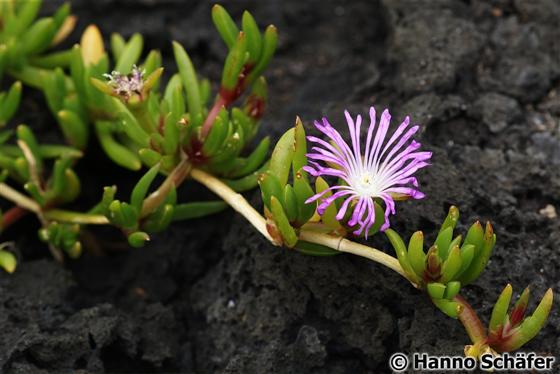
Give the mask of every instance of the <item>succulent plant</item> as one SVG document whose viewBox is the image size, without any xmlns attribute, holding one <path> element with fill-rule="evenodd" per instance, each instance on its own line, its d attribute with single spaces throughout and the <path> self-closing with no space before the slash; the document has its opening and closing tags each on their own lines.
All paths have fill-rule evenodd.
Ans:
<svg viewBox="0 0 560 374">
<path fill-rule="evenodd" d="M 362 118 L 345 112 L 351 138 L 349 144 L 326 118 L 314 125 L 327 139 L 306 135 L 301 119 L 280 137 L 269 159 L 270 138 L 264 137 L 251 152 L 268 97 L 266 80 L 262 76 L 277 47 L 277 32 L 272 24 L 262 32 L 249 12 L 243 14 L 240 28 L 219 4 L 212 8 L 212 19 L 228 50 L 217 92 L 212 96 L 210 81 L 198 75 L 188 54 L 178 42 L 172 42 L 178 72 L 161 88 L 162 60 L 159 51 L 150 51 L 143 60 L 143 36 L 134 33 L 128 40 L 114 33 L 107 51 L 100 31 L 94 24 L 86 28 L 79 43 L 67 51 L 47 52 L 48 48 L 61 42 L 76 25 L 68 5 L 63 5 L 53 16 L 36 20 L 41 0 L 13 0 L 0 2 L 0 79 L 5 73 L 15 80 L 6 92 L 0 94 L 0 195 L 15 205 L 0 215 L 0 231 L 16 223 L 23 215 L 33 212 L 40 222 L 39 236 L 58 261 L 79 256 L 87 248 L 79 241 L 86 225 L 109 225 L 123 232 L 131 247 L 143 247 L 153 233 L 163 231 L 174 221 L 210 215 L 231 206 L 274 245 L 288 247 L 307 255 L 328 256 L 349 252 L 387 266 L 427 293 L 434 304 L 447 315 L 460 320 L 473 343 L 464 349 L 467 356 L 516 350 L 535 337 L 545 323 L 552 305 L 553 291 L 549 289 L 532 315 L 525 318 L 529 293 L 527 288 L 508 315 L 507 310 L 513 292 L 508 284 L 494 307 L 489 327 L 485 329 L 469 303 L 460 295 L 461 288 L 475 281 L 486 266 L 497 240 L 491 225 L 475 222 L 464 237 L 453 233 L 459 217 L 459 209 L 451 206 L 434 243 L 425 252 L 423 232 L 414 233 L 407 244 L 390 226 L 390 217 L 396 213 L 396 201 L 424 198 L 414 173 L 429 165 L 432 154 L 412 138 L 419 129 L 408 117 L 389 136 L 391 114 L 385 109 L 377 126 L 375 110 L 372 106 L 364 150 L 361 141 Z M 80 180 L 74 169 L 91 141 L 98 141 L 109 159 L 123 167 L 140 173 L 129 197 L 117 196 L 117 186 L 105 187 L 98 204 L 85 212 L 65 210 L 64 206 L 80 197 Z M 28 125 L 18 125 L 14 133 L 9 125 L 21 100 L 22 84 L 42 91 L 67 144 L 42 144 Z M 178 202 L 177 189 L 194 179 L 218 195 L 220 200 Z M 396 253 L 396 258 L 372 247 L 347 239 L 351 236 L 366 239 L 380 231 L 385 233 Z M 10 273 L 16 270 L 17 260 L 12 243 L 0 243 L 0 266 Z M 263 216 L 239 193 L 258 186 L 262 192 Z"/>
</svg>

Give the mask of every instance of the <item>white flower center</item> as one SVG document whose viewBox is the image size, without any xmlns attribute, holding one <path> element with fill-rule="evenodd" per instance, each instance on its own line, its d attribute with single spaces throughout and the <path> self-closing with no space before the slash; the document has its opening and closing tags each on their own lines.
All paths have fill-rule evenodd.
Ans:
<svg viewBox="0 0 560 374">
<path fill-rule="evenodd" d="M 349 179 L 351 183 L 350 182 L 350 187 L 361 197 L 377 197 L 381 194 L 380 186 L 378 182 L 378 178 L 370 171 L 364 168 L 354 175 L 351 175 Z"/>
</svg>

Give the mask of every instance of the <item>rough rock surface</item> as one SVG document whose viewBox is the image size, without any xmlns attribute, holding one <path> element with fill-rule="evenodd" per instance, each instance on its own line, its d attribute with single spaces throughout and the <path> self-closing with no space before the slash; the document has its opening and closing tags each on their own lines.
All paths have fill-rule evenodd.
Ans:
<svg viewBox="0 0 560 374">
<path fill-rule="evenodd" d="M 550 204 L 560 212 L 560 73 L 559 32 L 560 4 L 555 0 L 446 1 L 268 1 L 235 1 L 225 5 L 237 19 L 246 8 L 262 23 L 274 23 L 280 31 L 279 53 L 268 73 L 271 103 L 262 125 L 262 132 L 277 137 L 300 115 L 307 124 L 326 114 L 341 128 L 343 108 L 365 113 L 370 104 L 390 108 L 396 122 L 407 114 L 423 126 L 424 147 L 434 150 L 433 165 L 418 176 L 428 199 L 400 204 L 392 225 L 405 236 L 421 228 L 431 239 L 451 203 L 461 207 L 461 231 L 476 219 L 492 220 L 499 239 L 488 268 L 474 285 L 465 288 L 465 296 L 487 321 L 498 293 L 510 281 L 517 296 L 529 284 L 532 288 L 532 307 L 549 286 L 560 291 L 560 218 L 538 213 Z M 35 239 L 37 223 L 30 217 L 6 234 L 15 241 L 23 261 L 15 275 L 0 274 L 0 372 L 9 373 L 119 372 L 334 373 L 388 373 L 388 358 L 394 351 L 460 355 L 468 339 L 460 324 L 437 311 L 426 298 L 394 273 L 362 259 L 343 255 L 330 258 L 312 258 L 271 246 L 231 211 L 213 217 L 177 224 L 154 239 L 147 248 L 122 251 L 118 235 L 109 229 L 95 232 L 108 253 L 102 257 L 88 254 L 62 268 L 51 260 L 45 247 Z M 168 71 L 174 70 L 169 40 L 183 42 L 201 73 L 218 80 L 225 50 L 210 21 L 211 4 L 205 1 L 73 1 L 80 29 L 95 21 L 104 32 L 144 33 L 147 48 L 161 48 Z M 102 186 L 115 183 L 125 192 L 135 178 L 105 161 L 96 146 L 81 164 L 85 197 L 78 203 L 88 207 L 98 199 Z M 57 137 L 40 95 L 30 94 L 22 106 L 22 119 L 50 139 Z M 524 349 L 557 356 L 560 345 L 560 317 L 556 301 L 547 327 Z M 212 196 L 195 185 L 182 192 L 183 198 Z M 389 250 L 387 241 L 378 235 L 369 244 Z M 258 206 L 258 192 L 246 195 Z M 54 8 L 58 1 L 48 1 L 45 7 Z"/>
</svg>

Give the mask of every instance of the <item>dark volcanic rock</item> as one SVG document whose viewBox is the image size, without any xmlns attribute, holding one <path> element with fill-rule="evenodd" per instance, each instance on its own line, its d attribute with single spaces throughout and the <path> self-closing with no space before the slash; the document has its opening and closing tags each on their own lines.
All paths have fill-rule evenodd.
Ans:
<svg viewBox="0 0 560 374">
<path fill-rule="evenodd" d="M 402 17 L 396 20 L 393 31 L 392 42 L 388 50 L 392 59 L 397 66 L 395 88 L 403 92 L 449 91 L 455 84 L 460 75 L 464 75 L 463 70 L 471 66 L 475 61 L 482 42 L 484 38 L 477 30 L 475 25 L 467 19 L 455 17 L 451 10 L 447 9 L 437 10 L 426 8 L 422 4 L 417 7 L 404 8 Z M 386 5 L 391 7 L 394 2 L 388 1 Z"/>
<path fill-rule="evenodd" d="M 507 128 L 506 127 L 521 116 L 521 111 L 519 105 L 516 100 L 500 94 L 492 93 L 488 93 L 480 96 L 473 105 L 470 111 L 470 114 L 477 119 L 481 119 L 484 124 L 488 126 L 489 130 L 494 133 L 497 133 Z"/>
</svg>

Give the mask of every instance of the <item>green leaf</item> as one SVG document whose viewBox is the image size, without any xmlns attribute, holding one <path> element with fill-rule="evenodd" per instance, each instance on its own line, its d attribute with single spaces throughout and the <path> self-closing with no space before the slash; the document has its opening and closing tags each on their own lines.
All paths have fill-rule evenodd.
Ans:
<svg viewBox="0 0 560 374">
<path fill-rule="evenodd" d="M 165 121 L 164 124 L 163 150 L 165 154 L 170 155 L 174 155 L 177 151 L 179 143 L 180 137 L 180 130 L 178 125 L 176 121 L 174 121 L 172 117 L 168 116 Z"/>
<path fill-rule="evenodd" d="M 142 176 L 133 189 L 131 195 L 131 205 L 136 208 L 137 211 L 141 212 L 143 202 L 152 183 L 159 171 L 159 164 L 152 167 Z"/>
<path fill-rule="evenodd" d="M 300 173 L 303 179 L 307 180 L 307 173 L 301 169 L 307 165 L 307 156 L 306 158 L 307 151 L 306 134 L 302 123 L 299 117 L 297 117 L 295 126 L 294 131 L 294 143 L 293 147 L 294 149 L 293 162 L 292 160 L 293 174 L 294 176 Z"/>
<path fill-rule="evenodd" d="M 128 74 L 131 72 L 133 64 L 136 64 L 142 52 L 143 46 L 143 38 L 139 33 L 134 33 L 124 48 L 118 58 L 116 63 L 115 70 L 116 71 L 122 74 Z"/>
<path fill-rule="evenodd" d="M 502 292 L 493 308 L 490 322 L 489 327 L 489 331 L 493 332 L 497 330 L 499 326 L 503 327 L 505 322 L 511 299 L 512 295 L 512 286 L 508 283 Z"/>
<path fill-rule="evenodd" d="M 263 164 L 266 158 L 270 144 L 270 138 L 267 136 L 261 140 L 261 141 L 252 153 L 245 159 L 244 165 L 240 168 L 229 175 L 234 178 L 246 175 L 253 172 Z"/>
<path fill-rule="evenodd" d="M 60 29 L 67 19 L 70 14 L 71 9 L 70 8 L 70 4 L 68 3 L 64 3 L 58 8 L 52 17 L 55 23 L 57 31 L 57 33 L 60 32 Z"/>
<path fill-rule="evenodd" d="M 445 299 L 452 300 L 459 292 L 461 287 L 461 283 L 457 281 L 450 281 L 446 286 L 446 290 L 444 296 Z"/>
<path fill-rule="evenodd" d="M 21 95 L 22 87 L 21 82 L 17 81 L 12 84 L 7 94 L 2 98 L 0 106 L 0 127 L 4 126 L 12 117 L 15 113 L 18 108 L 21 99 Z"/>
<path fill-rule="evenodd" d="M 451 301 L 444 299 L 432 299 L 432 302 L 445 314 L 452 318 L 457 319 L 459 314 L 462 309 L 461 305 L 457 302 Z"/>
<path fill-rule="evenodd" d="M 205 201 L 201 202 L 196 202 L 181 204 L 175 206 L 173 217 L 173 221 L 184 220 L 198 218 L 217 213 L 227 208 L 228 204 L 223 201 Z"/>
<path fill-rule="evenodd" d="M 138 216 L 138 212 L 132 206 L 125 202 L 121 202 L 115 199 L 109 206 L 110 218 L 112 222 L 121 227 L 125 229 L 133 229 L 137 226 Z"/>
<path fill-rule="evenodd" d="M 453 231 L 453 227 L 450 226 L 440 231 L 436 239 L 435 243 L 439 250 L 439 255 L 442 260 L 446 259 L 448 255 L 448 250 L 452 239 Z"/>
<path fill-rule="evenodd" d="M 217 4 L 212 7 L 212 19 L 220 35 L 228 47 L 228 48 L 232 48 L 237 38 L 239 30 L 235 23 L 232 19 L 226 10 L 220 5 Z"/>
<path fill-rule="evenodd" d="M 164 69 L 161 67 L 159 67 L 149 74 L 145 80 L 143 89 L 145 94 L 149 92 L 153 87 L 157 87 L 156 85 L 158 82 L 162 74 Z"/>
<path fill-rule="evenodd" d="M 50 188 L 48 192 L 48 196 L 49 200 L 59 198 L 63 198 L 63 194 L 68 194 L 69 186 L 67 186 L 66 171 L 71 165 L 72 159 L 68 157 L 64 157 L 55 161 L 51 178 L 50 184 Z"/>
<path fill-rule="evenodd" d="M 151 167 L 160 162 L 162 157 L 161 154 L 151 149 L 147 148 L 143 148 L 138 151 L 138 154 L 141 161 L 149 167 Z"/>
<path fill-rule="evenodd" d="M 462 235 L 457 235 L 451 242 L 448 249 L 448 252 L 452 250 L 455 246 L 461 246 Z"/>
<path fill-rule="evenodd" d="M 126 133 L 135 143 L 141 147 L 148 147 L 149 145 L 150 138 L 148 134 L 144 128 L 140 124 L 137 118 L 133 115 L 122 101 L 117 98 L 112 98 L 113 104 L 114 105 L 123 128 Z"/>
<path fill-rule="evenodd" d="M 266 28 L 263 39 L 263 44 L 262 51 L 260 59 L 256 65 L 252 70 L 247 79 L 247 83 L 250 84 L 256 80 L 262 73 L 269 63 L 276 50 L 278 37 L 277 36 L 277 31 L 275 26 L 271 25 Z"/>
<path fill-rule="evenodd" d="M 277 227 L 282 237 L 284 243 L 287 247 L 291 248 L 295 246 L 298 240 L 297 235 L 294 229 L 290 224 L 286 216 L 281 202 L 274 196 L 272 196 L 270 201 L 271 211 L 272 216 Z"/>
<path fill-rule="evenodd" d="M 313 190 L 310 185 L 308 181 L 305 177 L 303 170 L 301 170 L 295 174 L 293 183 L 296 196 L 297 200 L 297 218 L 294 224 L 297 227 L 301 227 L 311 219 L 315 213 L 316 207 L 316 203 L 306 203 L 307 200 L 314 195 Z"/>
<path fill-rule="evenodd" d="M 295 129 L 292 128 L 285 132 L 277 143 L 273 151 L 270 162 L 269 171 L 272 174 L 278 179 L 279 184 L 283 186 L 287 183 L 291 165 L 294 155 L 294 143 Z"/>
<path fill-rule="evenodd" d="M 331 256 L 341 254 L 342 252 L 326 247 L 321 245 L 300 240 L 295 245 L 294 249 L 303 254 L 313 256 Z"/>
<path fill-rule="evenodd" d="M 151 239 L 147 233 L 140 231 L 138 231 L 133 233 L 128 236 L 128 241 L 130 245 L 131 246 L 135 248 L 140 248 L 144 246 L 146 242 L 147 242 Z"/>
<path fill-rule="evenodd" d="M 57 117 L 62 131 L 67 142 L 78 149 L 85 149 L 88 141 L 89 129 L 87 124 L 83 122 L 80 116 L 76 113 L 70 110 L 62 110 L 57 113 Z"/>
<path fill-rule="evenodd" d="M 549 288 L 546 292 L 541 301 L 535 310 L 532 316 L 526 318 L 519 327 L 519 332 L 520 338 L 515 340 L 515 342 L 509 347 L 511 351 L 519 348 L 536 336 L 545 324 L 552 306 L 553 298 L 553 291 Z"/>
<path fill-rule="evenodd" d="M 110 205 L 114 199 L 117 189 L 117 187 L 113 185 L 114 186 L 108 186 L 104 187 L 103 192 L 102 199 L 99 205 L 103 212 L 104 211 L 108 210 Z"/>
<path fill-rule="evenodd" d="M 444 295 L 446 288 L 447 287 L 443 284 L 435 282 L 431 283 L 427 283 L 427 289 L 428 293 L 432 299 L 442 299 Z"/>
<path fill-rule="evenodd" d="M 270 172 L 262 173 L 258 181 L 261 191 L 263 202 L 270 211 L 271 207 L 270 202 L 272 197 L 275 197 L 277 199 L 283 199 L 283 186 L 279 181 L 276 175 Z"/>
<path fill-rule="evenodd" d="M 53 69 L 58 67 L 65 68 L 70 66 L 71 62 L 72 54 L 72 50 L 70 49 L 68 50 L 55 52 L 48 54 L 34 57 L 30 60 L 31 64 L 37 67 L 47 69 Z"/>
<path fill-rule="evenodd" d="M 173 103 L 175 99 L 173 97 L 178 90 L 180 95 L 182 88 L 181 78 L 179 74 L 174 74 L 168 82 L 164 92 L 164 99 L 168 105 L 168 110 L 175 112 Z M 181 94 L 182 105 L 184 109 L 184 101 L 184 100 Z M 185 113 L 183 108 L 180 114 Z"/>
<path fill-rule="evenodd" d="M 147 76 L 151 75 L 155 70 L 160 68 L 162 63 L 162 59 L 161 54 L 160 52 L 156 50 L 151 50 L 145 60 L 143 65 L 142 66 L 144 71 Z"/>
<path fill-rule="evenodd" d="M 455 206 L 451 206 L 449 209 L 448 214 L 442 225 L 440 229 L 440 233 L 441 232 L 445 230 L 450 227 L 453 231 L 459 218 L 459 209 Z"/>
<path fill-rule="evenodd" d="M 234 91 L 238 84 L 240 74 L 246 62 L 247 44 L 247 40 L 244 33 L 240 32 L 238 36 L 235 44 L 234 44 L 225 60 L 221 83 L 221 88 L 231 92 L 232 97 L 236 97 L 237 93 Z"/>
<path fill-rule="evenodd" d="M 70 71 L 73 83 L 77 92 L 80 97 L 86 97 L 86 91 L 84 85 L 85 80 L 84 77 L 85 71 L 84 64 L 81 52 L 81 48 L 79 45 L 75 45 L 72 49 L 70 65 Z"/>
<path fill-rule="evenodd" d="M 52 18 L 44 18 L 37 21 L 30 27 L 29 27 L 21 37 L 20 45 L 24 54 L 29 55 L 39 53 L 49 47 L 50 43 L 56 32 L 56 26 Z"/>
<path fill-rule="evenodd" d="M 464 241 L 464 245 L 471 244 L 475 246 L 475 252 L 477 253 L 482 248 L 483 244 L 484 231 L 479 221 L 476 221 L 469 229 L 466 236 Z"/>
<path fill-rule="evenodd" d="M 113 56 L 115 59 L 119 59 L 123 52 L 126 46 L 126 43 L 124 39 L 120 34 L 116 33 L 112 33 L 110 41 L 111 49 Z"/>
<path fill-rule="evenodd" d="M 422 231 L 416 231 L 411 237 L 409 241 L 408 248 L 408 257 L 412 268 L 419 278 L 423 277 L 426 267 L 426 255 L 423 249 L 423 243 L 424 237 Z"/>
<path fill-rule="evenodd" d="M 261 54 L 262 48 L 262 37 L 259 29 L 257 24 L 252 16 L 248 11 L 244 11 L 242 18 L 242 27 L 243 31 L 247 37 L 247 49 L 249 53 L 249 63 L 252 64 L 259 60 Z"/>
<path fill-rule="evenodd" d="M 27 1 L 22 1 L 18 4 L 20 7 L 18 10 L 15 23 L 13 21 L 13 27 L 10 27 L 6 32 L 12 35 L 21 35 L 21 33 L 28 29 L 36 18 L 39 12 L 42 2 L 41 0 L 25 0 Z"/>
<path fill-rule="evenodd" d="M 162 231 L 167 228 L 173 219 L 174 213 L 174 206 L 171 204 L 165 204 L 157 209 L 156 212 L 147 217 L 146 221 L 144 222 L 143 227 L 146 231 L 151 232 L 158 232 Z"/>
<path fill-rule="evenodd" d="M 13 273 L 15 270 L 17 265 L 17 261 L 15 257 L 12 253 L 2 249 L 0 249 L 0 267 L 2 267 L 5 271 L 9 273 Z"/>
<path fill-rule="evenodd" d="M 463 274 L 461 278 L 462 284 L 468 284 L 477 279 L 487 264 L 492 253 L 493 248 L 496 240 L 496 236 L 490 223 L 487 223 L 485 233 L 484 231 L 483 243 L 482 248 L 476 252 L 470 266 Z"/>
<path fill-rule="evenodd" d="M 442 266 L 440 282 L 445 284 L 453 280 L 457 273 L 460 271 L 462 263 L 460 247 L 456 246 L 450 251 L 448 258 L 444 262 Z"/>
<path fill-rule="evenodd" d="M 410 278 L 414 283 L 419 284 L 420 280 L 412 268 L 409 261 L 407 249 L 402 239 L 398 233 L 391 229 L 388 229 L 384 232 L 390 241 L 397 255 L 397 257 L 401 266 L 405 272 Z"/>
<path fill-rule="evenodd" d="M 117 164 L 131 170 L 139 170 L 142 165 L 138 156 L 134 153 L 114 140 L 110 130 L 110 123 L 103 121 L 97 121 L 95 125 L 97 136 L 106 154 Z"/>
<path fill-rule="evenodd" d="M 183 85 L 187 95 L 187 102 L 190 115 L 192 119 L 202 113 L 202 110 L 199 87 L 198 80 L 192 63 L 188 55 L 180 44 L 176 42 L 173 42 L 173 49 L 176 62 Z"/>
<path fill-rule="evenodd" d="M 56 68 L 54 71 L 46 73 L 43 77 L 43 84 L 42 84 L 44 93 L 47 100 L 47 103 L 52 113 L 56 113 L 62 108 L 63 100 L 67 93 L 66 91 L 65 76 L 61 68 Z"/>
<path fill-rule="evenodd" d="M 288 184 L 284 186 L 284 192 L 283 199 L 284 203 L 283 205 L 286 216 L 289 222 L 293 222 L 296 220 L 298 213 L 298 201 L 294 190 L 291 185 Z"/>
<path fill-rule="evenodd" d="M 224 143 L 228 135 L 228 130 L 230 130 L 229 124 L 223 120 L 219 115 L 215 121 L 209 133 L 204 141 L 202 148 L 203 154 L 208 157 L 214 156 L 220 151 L 224 151 Z"/>
</svg>

